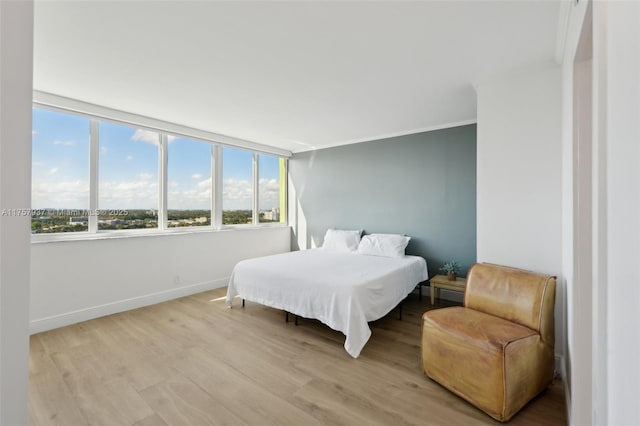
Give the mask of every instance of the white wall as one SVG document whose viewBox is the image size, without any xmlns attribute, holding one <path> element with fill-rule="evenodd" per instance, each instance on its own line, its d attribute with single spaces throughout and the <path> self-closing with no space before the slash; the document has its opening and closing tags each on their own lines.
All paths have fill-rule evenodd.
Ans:
<svg viewBox="0 0 640 426">
<path fill-rule="evenodd" d="M 569 424 L 589 425 L 593 423 L 592 411 L 597 410 L 593 398 L 594 383 L 592 369 L 593 361 L 599 354 L 593 347 L 597 342 L 592 339 L 592 327 L 595 321 L 597 299 L 593 298 L 591 288 L 594 278 L 592 271 L 592 252 L 596 242 L 597 233 L 592 232 L 592 203 L 597 202 L 599 193 L 592 191 L 593 170 L 591 161 L 592 141 L 592 60 L 591 25 L 585 26 L 583 31 L 583 22 L 591 20 L 586 1 L 572 6 L 566 39 L 563 66 L 563 162 L 562 168 L 563 194 L 563 274 L 565 279 L 567 308 L 567 330 L 564 365 L 565 395 Z"/>
<path fill-rule="evenodd" d="M 640 14 L 640 2 L 593 2 L 593 60 L 589 63 L 580 62 L 579 36 L 592 33 L 587 3 L 581 2 L 572 8 L 564 60 L 565 122 L 563 175 L 566 182 L 562 193 L 565 203 L 564 222 L 565 274 L 567 278 L 569 315 L 568 330 L 569 357 L 567 357 L 571 381 L 568 403 L 570 424 L 587 425 L 640 425 L 640 318 L 637 313 L 640 306 L 640 273 L 637 267 L 640 250 L 640 130 Z M 581 93 L 571 93 L 574 87 L 583 94 L 585 90 L 580 79 L 585 67 L 591 65 L 593 104 L 591 155 L 576 155 L 575 135 L 586 134 L 581 122 L 576 123 L 574 117 L 581 113 L 571 109 L 580 106 L 580 102 L 573 104 L 572 99 L 580 97 Z M 579 207 L 580 191 L 590 193 L 593 199 L 590 223 L 581 220 L 580 212 L 571 211 Z M 581 256 L 585 256 L 592 267 L 592 285 L 579 278 L 582 261 Z M 581 246 L 582 236 L 589 234 L 593 236 L 593 249 L 585 253 Z M 582 179 L 580 170 L 592 169 L 592 179 Z"/>
<path fill-rule="evenodd" d="M 599 285 L 606 286 L 607 300 L 607 353 L 608 403 L 606 425 L 636 425 L 640 424 L 640 297 L 640 271 L 638 267 L 640 256 L 640 11 L 640 2 L 603 2 L 607 4 L 594 4 L 594 12 L 601 23 L 593 30 L 605 34 L 604 39 L 605 44 L 594 59 L 607 67 L 602 84 L 606 85 L 606 98 L 598 98 L 600 127 L 604 127 L 601 141 L 606 149 L 599 160 L 606 161 L 606 260 L 606 282 Z"/>
<path fill-rule="evenodd" d="M 561 123 L 561 71 L 558 66 L 550 65 L 506 76 L 478 85 L 477 172 L 477 257 L 479 262 L 491 262 L 559 276 L 556 296 L 556 353 L 562 354 L 564 303 L 562 299 L 562 270 L 561 233 L 562 229 L 561 180 Z"/>
<path fill-rule="evenodd" d="M 30 207 L 31 154 L 31 112 L 33 37 L 33 5 L 32 1 L 14 2 L 0 1 L 0 209 L 25 209 Z M 15 216 L 10 215 L 0 215 L 0 425 L 22 425 L 27 423 L 28 347 L 28 320 L 30 227 L 30 216 Z"/>
<path fill-rule="evenodd" d="M 194 233 L 168 234 L 111 239 L 34 243 L 32 247 L 31 264 L 31 332 L 37 332 L 198 292 L 227 285 L 228 279 L 235 263 L 243 259 L 289 251 L 291 235 L 290 227 L 265 227 Z"/>
<path fill-rule="evenodd" d="M 530 72 L 483 84 L 478 87 L 477 188 L 478 260 L 498 263 L 550 273 L 557 274 L 561 271 L 561 85 L 560 70 L 556 66 L 547 69 Z"/>
</svg>

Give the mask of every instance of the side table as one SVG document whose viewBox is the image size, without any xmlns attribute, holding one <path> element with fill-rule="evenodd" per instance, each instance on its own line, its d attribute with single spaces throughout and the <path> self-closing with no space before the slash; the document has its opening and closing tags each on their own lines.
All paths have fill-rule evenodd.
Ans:
<svg viewBox="0 0 640 426">
<path fill-rule="evenodd" d="M 434 305 L 436 293 L 439 300 L 440 296 L 440 289 L 444 289 L 463 292 L 463 295 L 465 290 L 466 284 L 466 278 L 458 278 L 454 281 L 449 281 L 446 275 L 436 275 L 430 279 L 430 288 L 431 304 Z"/>
</svg>

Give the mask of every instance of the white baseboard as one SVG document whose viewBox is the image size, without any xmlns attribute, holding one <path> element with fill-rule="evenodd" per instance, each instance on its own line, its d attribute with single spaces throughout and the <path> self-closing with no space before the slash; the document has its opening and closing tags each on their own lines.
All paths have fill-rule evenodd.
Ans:
<svg viewBox="0 0 640 426">
<path fill-rule="evenodd" d="M 560 375 L 562 379 L 564 388 L 565 406 L 567 422 L 568 426 L 572 424 L 571 419 L 571 394 L 569 386 L 569 382 L 567 378 L 567 368 L 566 361 L 564 357 L 560 356 Z M 555 356 L 558 357 L 558 355 Z"/>
<path fill-rule="evenodd" d="M 30 321 L 30 334 L 33 334 L 61 327 L 96 318 L 163 302 L 205 291 L 226 286 L 228 282 L 229 277 L 223 278 L 190 285 L 122 300 L 87 308 L 65 313 L 43 318 L 35 319 Z"/>
<path fill-rule="evenodd" d="M 564 367 L 564 359 L 562 355 L 557 353 L 556 352 L 554 359 L 555 376 L 560 378 L 564 381 L 565 380 Z"/>
</svg>

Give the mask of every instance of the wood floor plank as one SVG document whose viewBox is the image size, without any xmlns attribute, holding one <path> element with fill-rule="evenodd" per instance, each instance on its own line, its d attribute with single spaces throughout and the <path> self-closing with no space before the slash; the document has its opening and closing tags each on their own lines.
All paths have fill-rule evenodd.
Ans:
<svg viewBox="0 0 640 426">
<path fill-rule="evenodd" d="M 43 334 L 38 334 L 30 336 L 30 352 L 44 352 L 45 348 L 41 341 L 42 335 Z"/>
<path fill-rule="evenodd" d="M 304 401 L 302 407 L 312 407 L 310 414 L 317 416 L 320 412 L 319 420 L 333 424 L 352 424 L 391 425 L 410 425 L 402 417 L 389 411 L 386 405 L 379 405 L 374 402 L 370 395 L 358 392 L 351 387 L 347 387 L 333 380 L 327 380 L 319 378 L 315 378 L 299 390 L 294 396 L 293 401 Z M 349 406 L 349 410 L 343 410 L 345 406 Z"/>
<path fill-rule="evenodd" d="M 209 338 L 208 344 L 203 346 L 203 350 L 212 358 L 234 369 L 258 384 L 268 389 L 274 394 L 283 397 L 287 397 L 313 378 L 295 367 L 291 359 L 276 355 L 264 350 L 248 350 L 238 351 L 236 345 L 228 345 L 224 339 L 213 344 Z M 242 336 L 248 340 L 258 341 L 250 337 Z"/>
<path fill-rule="evenodd" d="M 247 425 L 243 420 L 211 397 L 203 390 L 192 382 L 187 380 L 172 381 L 170 380 L 150 387 L 140 392 L 147 403 L 163 420 L 168 425 Z"/>
<path fill-rule="evenodd" d="M 81 402 L 81 409 L 90 420 L 92 424 L 100 424 L 131 425 L 155 413 L 146 403 L 139 393 L 124 379 L 114 379 L 101 384 L 98 388 L 83 389 L 81 394 L 76 396 Z"/>
<path fill-rule="evenodd" d="M 54 353 L 59 351 L 63 351 L 70 347 L 72 347 L 94 343 L 96 339 L 94 331 L 103 327 L 103 323 L 112 321 L 110 316 L 109 316 L 56 329 L 49 332 L 40 334 L 39 339 L 44 349 L 50 353 Z"/>
<path fill-rule="evenodd" d="M 91 424 L 102 425 L 130 425 L 154 413 L 147 405 L 125 376 L 126 367 L 117 360 L 105 354 L 104 349 L 94 353 L 94 346 L 81 346 L 73 348 L 66 352 L 58 352 L 52 355 L 55 364 L 61 372 L 63 380 L 75 398 L 78 407 Z"/>
<path fill-rule="evenodd" d="M 213 398 L 239 417 L 248 424 L 309 425 L 318 424 L 313 417 L 273 394 L 271 390 L 248 378 L 242 373 L 212 357 L 205 350 L 195 348 L 184 352 L 180 358 L 174 361 L 175 368 L 179 370 L 187 377 L 203 389 Z"/>
<path fill-rule="evenodd" d="M 29 425 L 88 425 L 88 419 L 82 414 L 73 395 L 66 385 L 53 362 L 45 351 L 34 351 L 29 355 L 32 360 L 30 364 L 31 368 L 29 380 Z"/>
<path fill-rule="evenodd" d="M 234 301 L 234 309 L 227 309 L 224 299 L 226 289 L 216 289 L 163 303 L 97 319 L 32 336 L 30 354 L 29 422 L 33 425 L 167 425 L 363 425 L 498 425 L 489 416 L 426 377 L 422 371 L 420 349 L 421 319 L 423 312 L 433 308 L 425 297 L 422 302 L 413 294 L 403 304 L 403 319 L 399 321 L 397 309 L 371 324 L 372 336 L 357 360 L 344 351 L 344 335 L 315 320 L 301 319 L 298 326 L 284 322 L 284 312 L 248 301 L 243 309 L 239 300 Z M 566 421 L 562 382 L 557 381 L 511 420 L 512 425 L 565 425 Z M 442 300 L 435 308 L 451 304 Z"/>
<path fill-rule="evenodd" d="M 152 415 L 147 417 L 135 423 L 133 426 L 169 426 L 156 412 Z"/>
</svg>

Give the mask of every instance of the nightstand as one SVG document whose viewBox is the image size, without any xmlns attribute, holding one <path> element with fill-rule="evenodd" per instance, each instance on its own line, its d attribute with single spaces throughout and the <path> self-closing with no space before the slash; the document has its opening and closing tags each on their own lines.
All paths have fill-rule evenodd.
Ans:
<svg viewBox="0 0 640 426">
<path fill-rule="evenodd" d="M 465 290 L 466 284 L 466 278 L 458 278 L 454 281 L 449 281 L 446 275 L 436 275 L 430 279 L 430 288 L 431 304 L 434 305 L 436 293 L 437 289 L 437 294 L 438 300 L 440 297 L 440 289 L 444 288 L 444 289 L 463 292 L 463 295 Z"/>
</svg>

